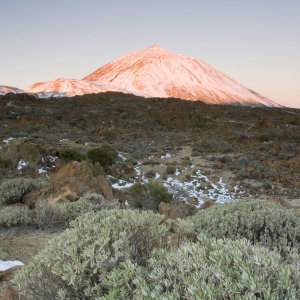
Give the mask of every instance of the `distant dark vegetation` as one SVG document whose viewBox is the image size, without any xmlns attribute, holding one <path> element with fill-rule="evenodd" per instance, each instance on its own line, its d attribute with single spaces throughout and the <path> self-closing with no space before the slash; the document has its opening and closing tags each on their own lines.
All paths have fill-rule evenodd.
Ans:
<svg viewBox="0 0 300 300">
<path fill-rule="evenodd" d="M 89 143 L 106 143 L 110 144 L 119 151 L 129 152 L 136 158 L 148 154 L 171 151 L 181 146 L 190 145 L 193 150 L 193 156 L 206 155 L 211 155 L 211 160 L 218 160 L 228 169 L 236 171 L 239 179 L 252 178 L 266 180 L 264 184 L 271 187 L 273 182 L 287 183 L 299 181 L 300 167 L 300 110 L 288 108 L 278 108 L 220 105 L 209 105 L 200 101 L 196 102 L 170 98 L 144 98 L 128 94 L 112 92 L 86 95 L 69 98 L 57 98 L 39 99 L 26 94 L 8 94 L 0 97 L 0 140 L 9 137 L 25 137 L 32 142 L 40 142 L 50 145 L 58 145 L 62 139 L 68 139 L 80 144 Z M 239 159 L 234 159 L 235 154 L 239 154 Z"/>
</svg>

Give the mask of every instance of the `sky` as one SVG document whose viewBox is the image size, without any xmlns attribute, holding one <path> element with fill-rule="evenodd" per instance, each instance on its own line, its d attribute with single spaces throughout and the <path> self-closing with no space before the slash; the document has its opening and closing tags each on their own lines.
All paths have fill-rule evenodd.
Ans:
<svg viewBox="0 0 300 300">
<path fill-rule="evenodd" d="M 0 85 L 14 86 L 23 89 L 37 82 L 48 81 L 57 78 L 70 78 L 81 79 L 100 67 L 125 54 L 146 48 L 156 43 L 166 50 L 200 59 L 245 86 L 282 105 L 300 108 L 300 0 L 150 0 L 42 0 L 0 0 L 1 17 L 0 22 Z"/>
</svg>

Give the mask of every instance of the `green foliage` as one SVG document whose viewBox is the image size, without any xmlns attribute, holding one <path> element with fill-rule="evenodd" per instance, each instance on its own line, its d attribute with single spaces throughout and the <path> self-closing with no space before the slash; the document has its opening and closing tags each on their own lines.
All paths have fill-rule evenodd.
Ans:
<svg viewBox="0 0 300 300">
<path fill-rule="evenodd" d="M 232 299 L 298 299 L 300 295 L 299 281 L 300 277 L 299 272 L 289 265 L 282 265 L 278 254 L 270 252 L 266 249 L 251 245 L 249 241 L 245 240 L 232 241 L 226 239 L 214 240 L 201 235 L 197 243 L 186 243 L 173 252 L 168 252 L 164 249 L 155 250 L 145 271 L 134 273 L 136 277 L 132 280 L 136 287 L 133 299 Z"/>
<path fill-rule="evenodd" d="M 37 215 L 36 222 L 40 229 L 52 229 L 60 227 L 64 228 L 68 227 L 69 223 L 76 218 L 81 215 L 85 213 L 93 210 L 93 204 L 85 201 L 79 201 L 61 204 L 47 204 L 40 202 L 37 207 Z"/>
<path fill-rule="evenodd" d="M 34 299 L 104 299 L 131 299 L 135 300 L 146 299 L 160 300 L 195 299 L 296 299 L 300 299 L 300 272 L 292 266 L 282 264 L 279 254 L 259 246 L 254 246 L 245 239 L 233 241 L 228 239 L 216 239 L 200 234 L 194 244 L 185 240 L 193 230 L 193 224 L 183 220 L 175 221 L 172 228 L 178 235 L 178 240 L 171 245 L 168 241 L 173 234 L 167 226 L 159 224 L 163 216 L 149 212 L 139 212 L 135 210 L 106 210 L 96 213 L 86 213 L 71 223 L 72 227 L 50 241 L 48 247 L 35 257 L 33 261 L 18 272 L 12 282 L 19 287 L 21 293 Z"/>
<path fill-rule="evenodd" d="M 21 201 L 22 196 L 31 191 L 42 187 L 46 185 L 47 185 L 47 181 L 40 179 L 39 179 L 18 178 L 10 180 L 4 182 L 0 187 L 0 205 L 7 205 L 19 202 Z"/>
<path fill-rule="evenodd" d="M 16 207 L 9 206 L 0 210 L 0 227 L 10 227 L 14 226 L 27 225 L 31 220 L 31 213 L 28 207 L 20 207 L 16 206 Z"/>
<path fill-rule="evenodd" d="M 6 259 L 8 255 L 5 251 L 4 253 L 4 251 L 1 247 L 0 249 L 0 260 L 2 260 L 2 261 Z"/>
<path fill-rule="evenodd" d="M 263 142 L 267 142 L 271 139 L 270 138 L 269 134 L 265 133 L 259 135 L 259 140 Z"/>
<path fill-rule="evenodd" d="M 64 226 L 65 222 L 63 205 L 59 204 L 48 205 L 42 202 L 38 203 L 36 211 L 37 211 L 36 222 L 39 228 L 43 230 L 51 229 Z"/>
<path fill-rule="evenodd" d="M 105 143 L 101 145 L 101 148 L 105 150 L 112 155 L 115 160 L 118 158 L 118 151 L 112 146 L 106 143 Z"/>
<path fill-rule="evenodd" d="M 209 210 L 201 211 L 191 218 L 195 225 L 195 229 L 197 233 L 205 233 L 210 237 L 221 238 L 225 237 L 234 240 L 244 238 L 248 239 L 253 244 L 258 244 L 266 247 L 272 250 L 279 250 L 285 260 L 289 260 L 292 252 L 300 253 L 300 210 L 288 210 L 276 203 L 268 201 L 256 200 L 252 201 L 239 201 L 213 206 Z"/>
<path fill-rule="evenodd" d="M 88 162 L 88 165 L 89 167 L 92 171 L 94 177 L 96 177 L 100 175 L 106 175 L 106 173 L 104 169 L 100 164 L 99 162 L 92 163 Z"/>
<path fill-rule="evenodd" d="M 76 161 L 80 162 L 86 159 L 87 158 L 86 155 L 80 153 L 77 149 L 71 148 L 64 148 L 66 149 L 62 149 L 59 153 L 60 158 L 64 160 L 65 162 Z"/>
<path fill-rule="evenodd" d="M 145 173 L 146 178 L 155 178 L 156 176 L 156 172 L 154 170 L 150 170 Z"/>
<path fill-rule="evenodd" d="M 1 157 L 0 155 L 0 168 L 9 169 L 13 168 L 12 167 L 12 160 L 7 158 Z"/>
<path fill-rule="evenodd" d="M 40 229 L 68 228 L 70 222 L 74 220 L 78 217 L 88 212 L 94 211 L 98 211 L 104 209 L 115 209 L 119 207 L 119 203 L 117 199 L 111 200 L 106 200 L 102 195 L 88 192 L 81 197 L 78 201 L 61 204 L 47 204 L 41 201 L 39 203 L 37 207 L 37 215 L 36 222 Z"/>
<path fill-rule="evenodd" d="M 95 148 L 88 151 L 87 155 L 90 160 L 94 163 L 98 162 L 103 167 L 111 166 L 115 161 L 115 160 L 112 154 L 106 150 L 100 147 L 101 148 Z"/>
<path fill-rule="evenodd" d="M 167 171 L 166 169 L 167 174 L 174 174 L 176 171 L 176 167 L 171 165 L 170 165 L 168 166 L 167 167 Z"/>
<path fill-rule="evenodd" d="M 21 289 L 25 289 L 32 294 L 34 299 L 96 299 L 96 297 L 105 297 L 110 294 L 110 298 L 101 299 L 130 299 L 125 287 L 133 284 L 132 280 L 135 273 L 143 270 L 153 249 L 169 247 L 167 236 L 169 231 L 167 226 L 158 224 L 164 217 L 150 212 L 140 212 L 136 210 L 103 210 L 96 213 L 91 212 L 81 216 L 71 223 L 72 228 L 65 231 L 60 235 L 51 240 L 48 247 L 35 257 L 33 261 L 25 267 L 16 275 L 14 282 L 19 285 Z M 191 227 L 186 225 L 186 221 L 177 221 L 175 228 L 182 239 Z M 113 297 L 114 293 L 119 290 L 124 298 Z"/>
<path fill-rule="evenodd" d="M 106 200 L 103 195 L 95 193 L 87 192 L 89 193 L 84 194 L 78 201 L 85 202 L 92 204 L 92 210 L 94 211 L 98 211 L 104 209 L 114 209 L 118 208 L 120 204 L 119 203 L 117 199 L 110 200 Z"/>
<path fill-rule="evenodd" d="M 160 202 L 170 203 L 172 200 L 172 194 L 170 194 L 166 187 L 163 186 L 156 181 L 151 181 L 146 184 L 137 183 L 133 185 L 133 186 L 129 188 L 128 192 L 131 198 L 130 204 L 135 208 L 151 210 L 156 211 Z"/>
</svg>

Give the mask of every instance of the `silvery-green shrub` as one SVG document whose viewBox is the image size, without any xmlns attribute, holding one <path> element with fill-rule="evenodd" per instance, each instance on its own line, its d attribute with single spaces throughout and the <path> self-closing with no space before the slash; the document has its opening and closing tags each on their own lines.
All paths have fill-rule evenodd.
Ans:
<svg viewBox="0 0 300 300">
<path fill-rule="evenodd" d="M 10 206 L 7 206 L 0 210 L 0 227 L 10 227 L 14 226 L 27 225 L 31 220 L 31 213 L 28 207 L 22 207 L 24 206 L 18 207 L 19 206 L 14 207 Z"/>
<path fill-rule="evenodd" d="M 147 211 L 140 212 L 136 210 L 103 210 L 96 213 L 91 212 L 81 216 L 71 223 L 71 228 L 66 230 L 60 235 L 52 240 L 46 249 L 37 255 L 32 262 L 21 270 L 15 278 L 15 283 L 22 289 L 33 295 L 35 299 L 100 299 L 115 291 L 120 295 L 121 299 L 129 299 L 135 293 L 130 289 L 134 286 L 132 280 L 137 273 L 144 272 L 151 254 L 154 249 L 171 247 L 169 237 L 170 229 L 167 225 L 158 225 L 164 217 Z M 193 230 L 192 223 L 179 219 L 172 228 L 179 234 L 178 245 L 183 242 L 186 235 Z M 118 299 L 120 298 L 102 298 L 105 299 Z"/>
<path fill-rule="evenodd" d="M 196 233 L 204 233 L 210 237 L 221 238 L 226 237 L 233 240 L 244 238 L 248 239 L 253 244 L 258 244 L 266 247 L 272 250 L 279 250 L 284 259 L 290 259 L 291 252 L 300 253 L 300 210 L 289 210 L 274 202 L 259 200 L 251 201 L 237 201 L 212 207 L 208 210 L 200 211 L 190 219 L 194 222 Z"/>
<path fill-rule="evenodd" d="M 290 265 L 283 265 L 279 254 L 272 252 L 265 248 L 253 245 L 245 239 L 233 241 L 233 240 L 208 238 L 204 235 L 199 235 L 197 243 L 186 243 L 182 245 L 174 252 L 169 252 L 165 249 L 156 249 L 152 254 L 146 269 L 141 273 L 136 272 L 131 289 L 135 287 L 133 299 L 217 299 L 269 299 L 300 299 L 300 287 L 299 282 L 300 272 Z M 101 299 L 114 299 L 109 297 Z M 113 286 L 113 280 L 110 285 Z"/>
<path fill-rule="evenodd" d="M 9 180 L 3 182 L 1 186 L 0 187 L 0 205 L 7 205 L 19 202 L 21 201 L 22 196 L 31 191 L 42 187 L 48 185 L 47 181 L 40 179 L 18 178 Z"/>
<path fill-rule="evenodd" d="M 285 299 L 300 299 L 300 272 L 292 266 L 283 264 L 279 254 L 263 247 L 251 245 L 247 239 L 235 240 L 209 238 L 202 234 L 198 235 L 197 241 L 193 243 L 184 241 L 171 250 L 167 245 L 166 239 L 169 228 L 164 225 L 158 225 L 162 217 L 145 211 L 141 212 L 130 210 L 111 210 L 85 214 L 72 223 L 72 228 L 52 240 L 47 248 L 35 257 L 34 261 L 20 270 L 12 282 L 35 299 L 91 299 L 98 300 L 127 299 L 139 300 L 144 299 L 162 300 L 197 299 L 266 299 L 270 300 Z M 178 220 L 174 230 L 185 236 L 193 230 L 192 224 L 185 220 Z"/>
<path fill-rule="evenodd" d="M 5 260 L 7 258 L 8 254 L 1 248 L 0 249 L 0 260 Z"/>
</svg>

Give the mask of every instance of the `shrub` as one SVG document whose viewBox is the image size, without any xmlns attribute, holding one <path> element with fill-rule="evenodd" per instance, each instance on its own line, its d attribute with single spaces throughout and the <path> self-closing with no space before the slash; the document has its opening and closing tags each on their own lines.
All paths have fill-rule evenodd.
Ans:
<svg viewBox="0 0 300 300">
<path fill-rule="evenodd" d="M 0 249 L 0 260 L 2 260 L 2 261 L 6 259 L 8 255 L 5 251 L 4 253 L 4 251 L 1 247 Z"/>
<path fill-rule="evenodd" d="M 47 204 L 40 202 L 37 206 L 37 213 L 36 222 L 39 228 L 43 230 L 51 229 L 63 226 L 65 224 L 63 206 L 60 204 L 47 205 Z"/>
<path fill-rule="evenodd" d="M 71 148 L 64 148 L 66 149 L 62 149 L 59 153 L 59 157 L 65 161 L 65 162 L 76 161 L 80 162 L 86 159 L 87 158 L 86 155 L 80 153 L 77 149 Z"/>
<path fill-rule="evenodd" d="M 0 155 L 0 168 L 9 169 L 13 168 L 12 167 L 12 160 L 7 158 L 1 157 Z"/>
<path fill-rule="evenodd" d="M 47 182 L 41 179 L 16 178 L 16 179 L 9 180 L 4 182 L 0 187 L 0 205 L 7 205 L 19 202 L 21 201 L 22 196 L 31 191 L 42 187 L 48 184 L 47 183 Z"/>
<path fill-rule="evenodd" d="M 115 209 L 119 207 L 119 201 L 116 199 L 110 200 L 106 200 L 103 195 L 89 192 L 85 194 L 79 199 L 79 201 L 91 203 L 92 205 L 92 210 L 94 211 L 98 211 L 102 209 Z"/>
<path fill-rule="evenodd" d="M 0 210 L 0 227 L 10 227 L 14 226 L 27 225 L 31 220 L 31 213 L 28 207 L 15 207 L 9 206 Z"/>
<path fill-rule="evenodd" d="M 92 163 L 88 162 L 88 165 L 89 167 L 92 171 L 93 176 L 96 177 L 100 175 L 106 175 L 106 173 L 104 169 L 100 164 L 99 162 Z"/>
<path fill-rule="evenodd" d="M 133 185 L 133 186 L 129 188 L 128 192 L 131 198 L 130 204 L 135 208 L 151 210 L 156 211 L 160 202 L 170 203 L 172 200 L 172 196 L 169 192 L 167 188 L 161 185 L 155 181 L 151 181 L 146 184 L 137 183 Z"/>
<path fill-rule="evenodd" d="M 37 209 L 37 217 L 36 221 L 40 229 L 52 229 L 60 227 L 64 228 L 68 227 L 69 223 L 81 215 L 85 213 L 93 210 L 93 204 L 85 201 L 79 200 L 75 202 L 66 203 L 62 204 L 53 204 L 49 205 L 42 202 L 39 203 Z"/>
<path fill-rule="evenodd" d="M 171 174 L 170 175 L 175 173 L 176 171 L 176 167 L 171 165 L 170 165 L 168 166 L 167 167 L 167 171 L 166 169 L 167 174 Z"/>
<path fill-rule="evenodd" d="M 146 178 L 155 178 L 156 176 L 156 172 L 154 170 L 150 170 L 145 173 Z"/>
<path fill-rule="evenodd" d="M 33 261 L 18 272 L 13 281 L 27 296 L 31 296 L 35 299 L 131 299 L 135 300 L 146 299 L 152 300 L 176 299 L 300 299 L 300 273 L 292 266 L 282 264 L 279 255 L 262 247 L 252 245 L 245 239 L 234 241 L 226 239 L 213 239 L 201 234 L 195 243 L 188 243 L 182 238 L 190 233 L 191 223 L 179 220 L 175 222 L 174 229 L 179 235 L 178 245 L 171 252 L 168 241 L 169 227 L 158 225 L 163 217 L 152 213 L 127 210 L 112 210 L 85 214 L 72 223 L 72 228 L 51 240 L 47 248 L 35 257 Z"/>
<path fill-rule="evenodd" d="M 112 146 L 106 143 L 105 143 L 101 145 L 101 148 L 105 150 L 112 155 L 112 157 L 116 160 L 118 157 L 118 151 Z"/>
<path fill-rule="evenodd" d="M 172 253 L 164 249 L 159 249 L 154 251 L 146 269 L 135 273 L 135 278 L 132 280 L 136 287 L 133 299 L 232 299 L 298 299 L 300 295 L 300 289 L 299 285 L 300 273 L 291 266 L 281 264 L 279 255 L 261 247 L 253 246 L 246 240 L 233 241 L 225 239 L 217 240 L 208 238 L 200 235 L 198 243 L 186 243 Z"/>
<path fill-rule="evenodd" d="M 128 293 L 126 289 L 136 286 L 133 281 L 135 275 L 144 270 L 147 260 L 154 248 L 169 248 L 168 240 L 169 228 L 158 223 L 162 221 L 163 216 L 149 212 L 139 212 L 135 210 L 103 210 L 97 213 L 86 213 L 71 223 L 71 227 L 58 236 L 51 240 L 47 248 L 37 255 L 32 262 L 20 270 L 14 279 L 15 283 L 35 299 L 95 299 L 99 297 L 105 297 L 97 299 L 132 299 L 133 291 Z M 180 238 L 177 242 L 184 241 L 184 237 L 192 227 L 185 221 L 177 221 L 174 228 L 178 233 Z"/>
<path fill-rule="evenodd" d="M 112 165 L 115 161 L 114 157 L 106 150 L 102 148 L 96 148 L 89 150 L 87 154 L 88 158 L 92 160 L 94 163 L 99 162 L 101 166 L 106 167 Z"/>
<path fill-rule="evenodd" d="M 271 139 L 270 138 L 269 134 L 265 133 L 261 134 L 259 136 L 260 141 L 265 142 L 267 142 Z"/>
<path fill-rule="evenodd" d="M 282 255 L 284 259 L 289 259 L 290 251 L 295 251 L 300 254 L 300 211 L 296 210 L 288 210 L 277 203 L 262 200 L 244 201 L 238 201 L 214 206 L 205 211 L 200 211 L 190 219 L 194 222 L 196 233 L 206 233 L 210 237 L 221 238 L 226 237 L 234 240 L 244 238 L 248 239 L 253 244 L 258 244 L 273 250 L 278 249 Z"/>
</svg>

